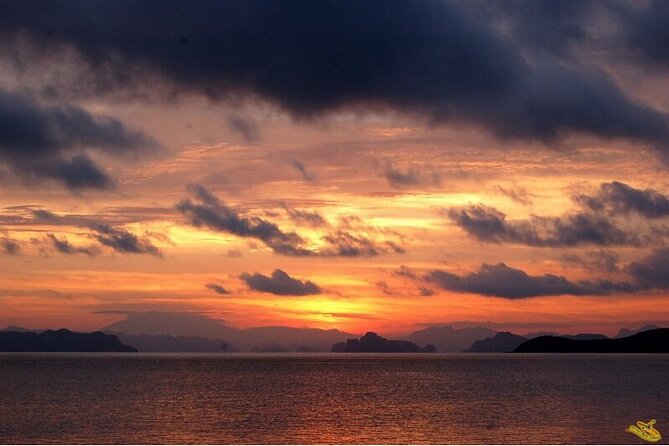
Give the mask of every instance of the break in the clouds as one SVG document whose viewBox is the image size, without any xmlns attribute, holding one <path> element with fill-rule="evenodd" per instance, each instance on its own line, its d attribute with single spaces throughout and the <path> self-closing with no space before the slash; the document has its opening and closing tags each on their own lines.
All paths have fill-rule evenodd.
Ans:
<svg viewBox="0 0 669 446">
<path fill-rule="evenodd" d="M 148 254 L 159 257 L 162 255 L 161 251 L 154 245 L 148 237 L 140 237 L 122 228 L 115 227 L 102 223 L 96 223 L 91 225 L 92 237 L 102 245 L 106 246 L 118 252 L 126 254 Z"/>
<path fill-rule="evenodd" d="M 206 286 L 204 287 L 220 295 L 227 295 L 231 294 L 229 290 L 224 287 L 224 286 L 214 282 L 210 282 L 204 285 Z"/>
<path fill-rule="evenodd" d="M 577 194 L 572 198 L 581 209 L 558 217 L 547 217 L 533 216 L 524 220 L 509 221 L 504 213 L 494 208 L 480 204 L 448 209 L 444 213 L 454 224 L 479 241 L 495 243 L 514 243 L 542 247 L 566 247 L 590 244 L 604 246 L 638 245 L 651 243 L 656 244 L 666 231 L 661 228 L 650 227 L 648 234 L 638 223 L 634 230 L 623 228 L 618 217 L 635 214 L 643 219 L 652 220 L 669 216 L 669 198 L 660 192 L 650 189 L 638 189 L 621 182 L 601 183 L 598 190 L 593 194 Z"/>
<path fill-rule="evenodd" d="M 521 270 L 510 267 L 503 263 L 493 265 L 483 263 L 478 271 L 462 275 L 440 270 L 433 270 L 426 275 L 426 280 L 446 290 L 512 299 L 518 299 L 542 296 L 569 295 L 605 295 L 617 292 L 629 292 L 638 290 L 636 286 L 626 283 L 618 283 L 606 280 L 573 282 L 562 276 L 547 274 L 536 276 L 530 275 Z"/>
<path fill-rule="evenodd" d="M 403 253 L 404 249 L 391 240 L 376 241 L 362 235 L 357 235 L 341 229 L 335 230 L 324 235 L 320 239 L 322 246 L 312 247 L 312 243 L 295 232 L 282 230 L 273 222 L 257 217 L 245 217 L 240 215 L 234 210 L 226 205 L 201 185 L 194 184 L 189 186 L 192 197 L 177 203 L 176 208 L 187 220 L 189 224 L 199 228 L 206 228 L 216 231 L 229 233 L 239 237 L 259 240 L 277 254 L 299 257 L 369 257 L 389 253 Z"/>
<path fill-rule="evenodd" d="M 247 285 L 252 290 L 279 295 L 294 295 L 299 296 L 320 294 L 324 291 L 313 282 L 308 280 L 303 281 L 290 276 L 280 269 L 276 269 L 270 277 L 259 273 L 250 274 L 244 272 L 240 277 Z"/>
<path fill-rule="evenodd" d="M 476 8 L 465 2 L 391 0 L 343 3 L 334 1 L 271 2 L 264 0 L 202 1 L 185 5 L 178 1 L 110 2 L 32 0 L 4 3 L 0 29 L 4 58 L 22 66 L 50 56 L 66 47 L 76 50 L 94 80 L 80 90 L 101 92 L 127 89 L 129 84 L 148 83 L 147 79 L 162 78 L 170 91 L 196 91 L 214 99 L 243 95 L 265 98 L 298 117 L 309 117 L 348 107 L 390 107 L 403 112 L 422 115 L 434 123 L 463 122 L 482 126 L 499 137 L 554 142 L 570 134 L 589 134 L 607 139 L 618 138 L 649 143 L 665 156 L 669 146 L 669 119 L 662 111 L 627 94 L 606 69 L 589 62 L 586 52 L 568 51 L 544 35 L 543 29 L 572 30 L 564 39 L 573 47 L 607 43 L 607 38 L 585 33 L 593 27 L 588 14 L 579 14 L 577 25 L 554 27 L 557 14 L 536 13 L 551 8 L 548 1 L 514 4 L 507 7 Z M 635 19 L 633 30 L 622 29 L 618 42 L 632 54 L 639 51 L 653 60 L 664 60 L 658 48 L 663 43 L 664 29 L 642 4 L 623 2 L 624 16 Z M 32 42 L 31 56 L 17 59 L 16 45 Z M 653 3 L 653 12 L 666 19 L 666 9 Z M 615 11 L 615 2 L 600 2 L 610 10 Z M 481 10 L 496 10 L 495 20 Z"/>
<path fill-rule="evenodd" d="M 111 154 L 127 154 L 156 144 L 154 140 L 143 133 L 129 128 L 116 118 L 100 115 L 94 115 L 82 108 L 66 104 L 43 104 L 24 94 L 17 94 L 0 91 L 0 162 L 8 166 L 28 182 L 47 178 L 58 180 L 71 189 L 109 188 L 114 182 L 83 150 L 88 149 L 99 149 Z"/>
</svg>

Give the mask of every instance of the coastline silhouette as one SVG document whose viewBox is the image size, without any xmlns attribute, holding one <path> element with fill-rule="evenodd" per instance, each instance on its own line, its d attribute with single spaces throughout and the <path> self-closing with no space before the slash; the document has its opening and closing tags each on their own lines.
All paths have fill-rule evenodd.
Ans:
<svg viewBox="0 0 669 446">
<path fill-rule="evenodd" d="M 79 333 L 64 329 L 50 330 L 39 333 L 32 332 L 6 331 L 0 332 L 0 352 L 137 352 L 136 348 L 122 344 L 116 336 L 99 332 L 87 333 Z"/>
<path fill-rule="evenodd" d="M 628 337 L 613 339 L 596 339 L 582 340 L 551 336 L 541 336 L 527 341 L 514 350 L 515 353 L 669 353 L 669 328 L 661 328 L 638 333 Z"/>
</svg>

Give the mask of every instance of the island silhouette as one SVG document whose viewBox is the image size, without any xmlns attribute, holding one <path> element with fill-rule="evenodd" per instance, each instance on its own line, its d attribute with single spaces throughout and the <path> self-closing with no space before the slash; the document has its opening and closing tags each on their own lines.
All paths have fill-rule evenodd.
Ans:
<svg viewBox="0 0 669 446">
<path fill-rule="evenodd" d="M 134 334 L 103 329 L 93 333 L 77 333 L 67 329 L 51 330 L 28 329 L 16 326 L 9 326 L 0 330 L 0 352 L 125 352 L 129 351 L 150 352 L 177 352 L 226 353 L 244 352 L 261 353 L 361 352 L 378 353 L 412 353 L 460 351 L 470 353 L 549 352 L 668 352 L 666 330 L 648 323 L 637 329 L 622 328 L 614 339 L 598 333 L 562 334 L 552 332 L 536 332 L 520 335 L 509 332 L 496 332 L 486 327 L 454 328 L 449 326 L 433 327 L 417 331 L 395 340 L 387 339 L 373 332 L 360 336 L 336 330 L 274 326 L 238 329 L 198 316 L 154 312 L 135 315 L 130 326 L 113 328 L 124 328 Z M 469 347 L 460 347 L 470 341 Z M 201 336 L 209 334 L 213 337 Z"/>
<path fill-rule="evenodd" d="M 345 342 L 335 343 L 330 351 L 339 353 L 343 352 L 352 353 L 436 353 L 436 348 L 432 345 L 428 345 L 421 347 L 411 341 L 391 340 L 382 337 L 373 332 L 369 332 L 360 338 L 349 339 Z"/>
<path fill-rule="evenodd" d="M 137 352 L 136 348 L 122 344 L 116 336 L 99 332 L 87 333 L 79 333 L 64 329 L 57 330 L 47 330 L 39 333 L 27 331 L 6 331 L 0 332 L 0 352 Z"/>
</svg>

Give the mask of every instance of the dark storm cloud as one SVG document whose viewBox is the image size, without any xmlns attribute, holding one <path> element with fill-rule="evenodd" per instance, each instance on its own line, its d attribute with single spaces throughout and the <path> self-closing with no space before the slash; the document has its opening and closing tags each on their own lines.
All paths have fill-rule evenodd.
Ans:
<svg viewBox="0 0 669 446">
<path fill-rule="evenodd" d="M 205 285 L 206 288 L 218 294 L 223 295 L 229 295 L 230 291 L 218 283 L 210 282 Z"/>
<path fill-rule="evenodd" d="M 308 182 L 312 182 L 316 181 L 314 176 L 307 168 L 303 163 L 297 160 L 291 160 L 290 165 L 299 172 L 304 180 Z"/>
<path fill-rule="evenodd" d="M 606 6 L 606 2 L 597 1 L 565 0 L 557 2 L 550 0 L 525 1 L 513 0 L 506 0 L 497 2 L 477 1 L 469 1 L 467 6 L 471 7 L 501 28 L 506 37 L 514 40 L 527 49 L 537 51 L 546 51 L 559 56 L 568 56 L 573 45 L 590 40 L 586 26 L 588 21 L 601 6 Z"/>
<path fill-rule="evenodd" d="M 161 77 L 180 91 L 199 91 L 215 99 L 248 93 L 275 102 L 297 117 L 309 117 L 350 106 L 389 106 L 398 110 L 427 116 L 432 122 L 465 122 L 480 125 L 502 138 L 515 138 L 554 142 L 571 133 L 584 133 L 606 138 L 621 138 L 650 143 L 666 155 L 669 138 L 668 116 L 628 96 L 605 70 L 576 57 L 563 57 L 570 42 L 586 41 L 584 21 L 591 6 L 570 2 L 564 6 L 549 2 L 509 2 L 483 7 L 485 14 L 465 2 L 377 0 L 363 2 L 231 0 L 227 1 L 150 1 L 32 0 L 19 2 L 3 1 L 0 34 L 6 52 L 11 53 L 19 35 L 35 42 L 35 52 L 51 56 L 63 45 L 76 49 L 94 72 L 98 72 L 97 87 L 110 90 L 127 88 L 142 70 Z M 626 33 L 631 48 L 663 48 L 667 20 L 662 3 L 652 3 L 656 13 L 645 13 L 643 7 L 630 2 L 620 8 L 639 13 L 637 30 Z M 490 20 L 489 10 L 495 10 L 497 21 Z M 654 49 L 658 57 L 667 51 Z"/>
<path fill-rule="evenodd" d="M 91 256 L 97 255 L 100 251 L 94 247 L 78 247 L 73 245 L 65 238 L 59 239 L 53 234 L 47 234 L 46 239 L 53 247 L 57 252 L 64 254 L 75 254 L 80 253 L 85 254 Z"/>
<path fill-rule="evenodd" d="M 111 117 L 93 115 L 81 108 L 70 105 L 44 105 L 27 96 L 0 91 L 0 162 L 8 165 L 28 181 L 37 180 L 45 177 L 59 180 L 72 189 L 95 188 L 107 188 L 113 184 L 111 179 L 84 153 L 75 153 L 70 156 L 70 152 L 92 148 L 115 154 L 130 153 L 142 148 L 155 145 L 155 141 L 140 132 L 129 129 L 120 121 Z"/>
<path fill-rule="evenodd" d="M 83 154 L 78 154 L 68 160 L 64 159 L 60 160 L 52 166 L 40 170 L 46 175 L 53 178 L 62 180 L 69 189 L 79 189 L 88 188 L 101 189 L 110 188 L 115 182 L 104 172 L 87 156 Z"/>
<path fill-rule="evenodd" d="M 302 281 L 289 276 L 289 275 L 280 269 L 276 269 L 270 277 L 257 273 L 252 274 L 244 273 L 239 277 L 253 290 L 278 295 L 297 295 L 299 296 L 320 294 L 323 290 L 317 285 L 310 281 Z"/>
<path fill-rule="evenodd" d="M 630 2 L 610 2 L 613 17 L 617 20 L 618 27 L 616 29 L 619 33 L 613 43 L 620 48 L 624 48 L 628 51 L 624 56 L 635 60 L 666 69 L 669 65 L 669 32 L 667 28 L 669 21 L 669 5 L 664 0 L 650 0 L 642 3 Z M 621 52 L 614 49 L 615 55 L 621 57 Z"/>
<path fill-rule="evenodd" d="M 247 142 L 255 142 L 261 140 L 261 133 L 259 128 L 253 120 L 249 118 L 234 114 L 229 116 L 227 122 L 230 129 L 234 132 L 241 135 Z"/>
<path fill-rule="evenodd" d="M 544 0 L 528 1 L 508 0 L 497 2 L 467 2 L 466 6 L 492 23 L 508 38 L 528 52 L 543 52 L 565 60 L 584 63 L 582 50 L 586 50 L 586 54 L 594 54 L 610 64 L 642 64 L 647 68 L 666 68 L 669 64 L 669 33 L 666 28 L 669 21 L 669 6 L 662 0 L 631 1 L 609 0 L 584 1 L 580 0 L 566 0 L 560 1 Z"/>
<path fill-rule="evenodd" d="M 581 194 L 576 195 L 574 199 L 583 206 L 594 211 L 603 211 L 613 215 L 618 214 L 625 214 L 636 213 L 644 217 L 651 219 L 669 216 L 669 197 L 653 189 L 637 189 L 621 182 L 615 181 L 614 182 L 602 183 L 599 190 L 593 195 Z"/>
<path fill-rule="evenodd" d="M 611 282 L 605 280 L 572 282 L 564 277 L 551 274 L 546 274 L 539 276 L 532 276 L 521 270 L 509 267 L 503 263 L 492 265 L 483 263 L 478 271 L 469 273 L 461 276 L 447 271 L 433 270 L 426 275 L 426 280 L 435 284 L 446 290 L 512 299 L 518 299 L 542 296 L 571 295 L 605 295 L 617 292 L 627 292 L 636 291 L 636 287 L 632 284 Z"/>
<path fill-rule="evenodd" d="M 364 236 L 353 234 L 344 230 L 338 230 L 324 235 L 321 239 L 326 245 L 318 249 L 309 248 L 309 241 L 294 232 L 286 232 L 282 230 L 274 223 L 258 217 L 243 217 L 222 202 L 201 185 L 195 184 L 188 187 L 193 197 L 183 200 L 176 205 L 176 209 L 187 219 L 188 223 L 198 228 L 207 228 L 211 230 L 228 233 L 245 238 L 251 238 L 259 240 L 277 254 L 299 257 L 346 257 L 373 256 L 389 253 L 403 253 L 404 249 L 392 241 L 376 241 Z"/>
<path fill-rule="evenodd" d="M 102 245 L 109 247 L 118 252 L 126 254 L 148 254 L 159 257 L 162 255 L 159 249 L 146 237 L 140 237 L 122 228 L 114 227 L 101 223 L 92 224 L 90 228 L 93 232 L 91 236 Z"/>
</svg>

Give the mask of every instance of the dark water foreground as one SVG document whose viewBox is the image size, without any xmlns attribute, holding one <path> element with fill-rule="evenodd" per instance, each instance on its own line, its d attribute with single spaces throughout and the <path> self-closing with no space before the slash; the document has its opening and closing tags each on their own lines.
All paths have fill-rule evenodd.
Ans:
<svg viewBox="0 0 669 446">
<path fill-rule="evenodd" d="M 637 437 L 625 432 L 625 428 L 639 420 L 657 419 L 656 428 L 669 439 L 669 355 L 634 354 L 624 355 L 589 354 L 371 355 L 328 354 L 296 355 L 233 355 L 63 354 L 0 354 L 0 443 L 410 443 L 643 443 Z"/>
</svg>

